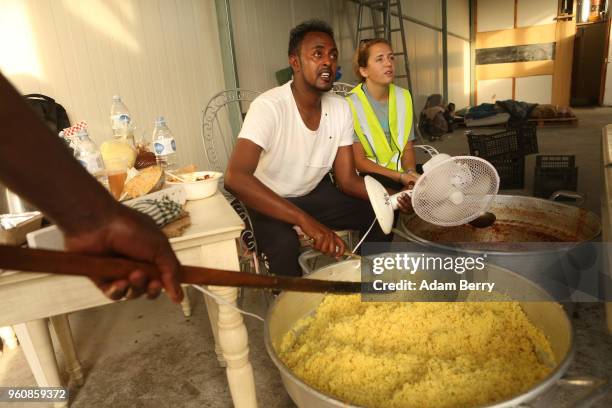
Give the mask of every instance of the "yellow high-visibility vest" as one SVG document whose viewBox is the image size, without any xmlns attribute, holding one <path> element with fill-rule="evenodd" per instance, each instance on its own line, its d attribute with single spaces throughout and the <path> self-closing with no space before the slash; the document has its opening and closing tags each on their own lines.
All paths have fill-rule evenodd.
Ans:
<svg viewBox="0 0 612 408">
<path fill-rule="evenodd" d="M 362 88 L 362 84 L 358 84 L 346 98 L 350 105 L 353 116 L 355 131 L 364 149 L 367 158 L 383 166 L 396 171 L 402 171 L 401 162 L 401 155 L 410 135 L 413 121 L 413 109 L 410 91 L 390 83 L 389 96 L 389 125 L 391 136 L 391 147 L 389 144 L 379 121 Z"/>
</svg>

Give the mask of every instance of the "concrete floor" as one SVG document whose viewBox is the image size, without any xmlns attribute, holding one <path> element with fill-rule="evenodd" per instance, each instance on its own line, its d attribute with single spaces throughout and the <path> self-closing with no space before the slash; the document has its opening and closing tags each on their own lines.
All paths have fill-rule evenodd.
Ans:
<svg viewBox="0 0 612 408">
<path fill-rule="evenodd" d="M 71 406 L 75 408 L 109 407 L 120 408 L 156 407 L 210 407 L 219 408 L 232 406 L 224 371 L 216 362 L 212 337 L 204 304 L 198 292 L 192 291 L 193 316 L 185 320 L 179 307 L 170 303 L 165 297 L 152 301 L 141 299 L 74 313 L 70 317 L 77 349 L 86 374 L 85 386 L 79 388 L 71 386 Z M 600 127 L 612 122 L 612 108 L 577 109 L 580 125 L 574 128 L 549 128 L 538 130 L 540 154 L 575 154 L 579 173 L 578 191 L 586 194 L 585 208 L 600 214 L 601 155 Z M 577 358 L 568 373 L 575 375 L 589 375 L 612 378 L 612 337 L 607 334 L 602 304 L 581 304 L 573 321 L 576 331 Z M 263 323 L 245 316 L 250 342 L 250 358 L 254 369 L 259 406 L 269 408 L 294 407 L 283 387 L 278 372 L 266 353 L 263 341 Z M 18 347 L 14 350 L 5 350 L 0 359 L 0 386 L 33 386 L 35 382 L 21 351 Z M 467 143 L 462 129 L 432 144 L 441 151 L 453 154 L 468 153 Z M 266 313 L 263 298 L 258 291 L 246 291 L 243 308 L 262 316 Z M 531 155 L 526 162 L 526 188 L 521 191 L 504 191 L 504 193 L 531 195 L 535 158 Z M 602 408 L 612 406 L 612 391 L 593 406 Z M 0 403 L 0 407 L 14 408 L 27 405 Z M 540 406 L 564 406 L 543 401 Z M 31 407 L 48 408 L 46 404 L 30 404 Z M 63 360 L 61 353 L 56 354 L 61 367 Z"/>
</svg>

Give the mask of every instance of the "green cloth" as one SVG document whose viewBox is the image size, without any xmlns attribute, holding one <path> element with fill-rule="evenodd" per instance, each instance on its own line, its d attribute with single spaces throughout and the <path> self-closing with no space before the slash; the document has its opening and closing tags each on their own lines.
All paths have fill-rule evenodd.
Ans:
<svg viewBox="0 0 612 408">
<path fill-rule="evenodd" d="M 288 82 L 292 79 L 293 73 L 291 67 L 286 67 L 276 72 L 275 75 L 278 85 L 281 86 Z"/>
</svg>

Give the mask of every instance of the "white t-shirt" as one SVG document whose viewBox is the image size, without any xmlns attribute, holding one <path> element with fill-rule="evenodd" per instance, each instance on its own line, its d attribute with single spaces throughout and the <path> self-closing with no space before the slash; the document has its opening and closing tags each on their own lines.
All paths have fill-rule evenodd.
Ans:
<svg viewBox="0 0 612 408">
<path fill-rule="evenodd" d="M 280 196 L 293 197 L 306 195 L 313 190 L 332 167 L 339 147 L 353 145 L 353 120 L 349 105 L 344 99 L 332 93 L 325 93 L 322 98 L 322 111 L 319 127 L 315 132 L 307 128 L 300 115 L 290 87 L 291 81 L 285 85 L 271 89 L 259 96 L 252 102 L 238 137 L 250 140 L 263 149 L 254 175 L 264 184 Z"/>
</svg>

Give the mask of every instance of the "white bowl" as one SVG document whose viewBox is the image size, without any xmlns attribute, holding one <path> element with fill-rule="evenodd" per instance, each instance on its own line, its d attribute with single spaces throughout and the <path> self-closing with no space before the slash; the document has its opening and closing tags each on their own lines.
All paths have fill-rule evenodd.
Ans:
<svg viewBox="0 0 612 408">
<path fill-rule="evenodd" d="M 180 177 L 184 178 L 188 182 L 172 181 L 165 181 L 169 185 L 180 185 L 184 187 L 186 194 L 186 200 L 196 200 L 206 198 L 212 196 L 217 192 L 219 179 L 222 177 L 222 173 L 213 171 L 200 171 L 191 173 L 179 174 Z M 198 180 L 196 179 L 205 176 L 210 176 L 205 180 Z"/>
</svg>

